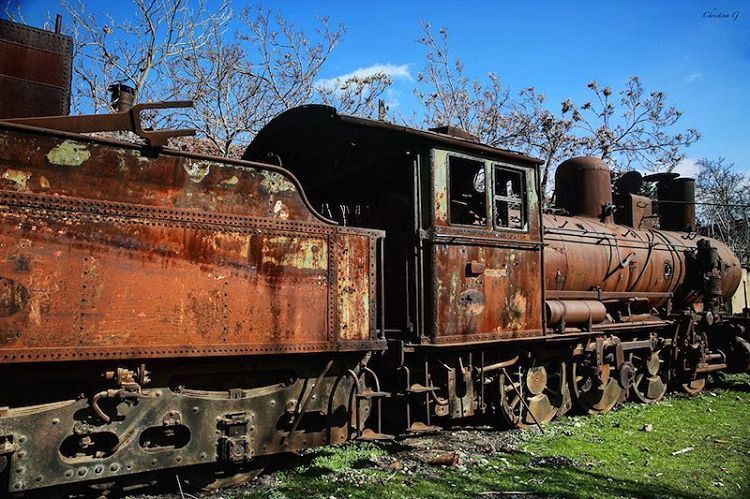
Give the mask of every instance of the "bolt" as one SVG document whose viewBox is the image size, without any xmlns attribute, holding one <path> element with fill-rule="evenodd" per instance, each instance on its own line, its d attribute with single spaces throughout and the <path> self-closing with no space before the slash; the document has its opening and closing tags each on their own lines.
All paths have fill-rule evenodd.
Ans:
<svg viewBox="0 0 750 499">
<path fill-rule="evenodd" d="M 24 436 L 20 436 L 19 438 L 19 442 L 22 443 L 26 441 L 26 437 Z"/>
<path fill-rule="evenodd" d="M 60 419 L 59 418 L 56 418 L 52 419 L 52 424 L 55 425 L 59 424 L 60 423 Z"/>
<path fill-rule="evenodd" d="M 181 455 L 177 455 L 175 458 L 176 462 L 181 462 L 183 458 Z"/>
<path fill-rule="evenodd" d="M 114 472 L 118 471 L 120 468 L 119 464 L 115 463 L 114 463 L 110 466 L 110 470 Z"/>
<path fill-rule="evenodd" d="M 158 465 L 157 464 L 157 460 L 156 459 L 152 459 L 151 461 L 151 465 L 154 466 Z"/>
<path fill-rule="evenodd" d="M 72 477 L 74 473 L 72 470 L 68 470 L 65 472 L 65 476 L 68 478 Z"/>
<path fill-rule="evenodd" d="M 78 471 L 78 475 L 81 476 L 85 476 L 87 473 L 87 469 L 85 468 L 79 468 Z"/>
<path fill-rule="evenodd" d="M 19 490 L 21 487 L 21 483 L 15 483 L 14 485 L 14 489 Z"/>
<path fill-rule="evenodd" d="M 25 456 L 25 452 L 23 451 L 19 451 L 17 454 L 18 458 L 23 458 Z"/>
<path fill-rule="evenodd" d="M 197 413 L 199 412 L 199 408 L 197 406 L 193 406 L 195 407 L 192 407 L 192 411 L 193 413 Z"/>
<path fill-rule="evenodd" d="M 100 473 L 103 471 L 103 466 L 99 465 L 97 465 L 94 469 L 95 473 L 99 474 Z"/>
<path fill-rule="evenodd" d="M 41 482 L 43 479 L 44 478 L 40 475 L 36 477 L 35 476 L 35 481 L 37 482 Z"/>
<path fill-rule="evenodd" d="M 200 457 L 201 460 L 205 460 L 207 458 L 207 454 L 204 452 L 202 452 L 199 457 Z"/>
</svg>

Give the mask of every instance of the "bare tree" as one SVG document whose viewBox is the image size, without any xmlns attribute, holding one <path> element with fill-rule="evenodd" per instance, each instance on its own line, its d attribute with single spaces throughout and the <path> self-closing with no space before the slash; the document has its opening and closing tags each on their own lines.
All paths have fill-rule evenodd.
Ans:
<svg viewBox="0 0 750 499">
<path fill-rule="evenodd" d="M 200 45 L 205 43 L 209 27 L 228 20 L 230 13 L 227 0 L 223 1 L 215 10 L 209 10 L 207 0 L 200 0 L 190 3 L 186 0 L 128 0 L 116 14 L 107 13 L 100 17 L 88 12 L 83 1 L 72 3 L 64 0 L 60 3 L 71 19 L 70 31 L 75 40 L 74 53 L 74 82 L 73 95 L 74 109 L 78 112 L 102 112 L 108 109 L 109 101 L 107 86 L 115 81 L 134 87 L 136 101 L 155 100 L 170 98 L 172 89 L 164 81 L 165 70 L 169 66 L 178 62 L 182 50 L 189 45 Z"/>
<path fill-rule="evenodd" d="M 372 118 L 376 116 L 380 119 L 389 119 L 386 109 L 379 105 L 381 96 L 392 83 L 390 76 L 385 73 L 376 73 L 368 76 L 352 76 L 340 82 L 334 86 L 329 86 L 320 84 L 316 84 L 316 91 L 319 99 L 322 103 L 333 107 L 342 112 L 349 114 Z"/>
<path fill-rule="evenodd" d="M 502 86 L 497 75 L 489 73 L 486 79 L 472 79 L 466 75 L 464 65 L 460 59 L 451 57 L 447 30 L 441 29 L 435 34 L 429 24 L 422 23 L 423 34 L 419 41 L 426 49 L 426 65 L 418 75 L 415 93 L 425 107 L 425 125 L 455 125 L 473 134 L 481 141 L 493 146 L 514 149 L 543 158 L 541 181 L 544 191 L 548 194 L 548 183 L 556 165 L 562 160 L 577 154 L 595 155 L 605 159 L 615 171 L 633 168 L 650 170 L 671 171 L 684 157 L 684 149 L 700 137 L 694 129 L 674 133 L 670 131 L 682 115 L 674 106 L 668 106 L 664 92 L 646 93 L 638 77 L 632 77 L 619 94 L 620 100 L 612 98 L 613 92 L 609 87 L 601 87 L 594 81 L 587 86 L 594 94 L 594 99 L 579 106 L 570 99 L 564 100 L 559 111 L 549 109 L 544 95 L 530 87 L 515 95 Z"/>
<path fill-rule="evenodd" d="M 702 159 L 698 161 L 699 171 L 697 177 L 697 197 L 702 204 L 698 204 L 697 214 L 701 225 L 709 234 L 726 242 L 744 263 L 750 263 L 750 179 L 742 173 L 737 171 L 732 163 L 727 162 L 725 158 L 720 157 L 716 159 Z"/>
<path fill-rule="evenodd" d="M 377 100 L 391 83 L 387 75 L 379 74 L 361 78 L 352 77 L 333 87 L 317 84 L 323 66 L 346 32 L 343 26 L 332 27 L 327 18 L 321 18 L 314 34 L 308 34 L 277 13 L 259 6 L 248 7 L 241 13 L 239 30 L 230 37 L 221 18 L 206 27 L 206 36 L 197 40 L 189 40 L 180 50 L 179 62 L 169 66 L 169 78 L 175 95 L 180 93 L 194 101 L 195 109 L 173 115 L 178 125 L 197 129 L 204 140 L 205 151 L 234 157 L 242 152 L 242 144 L 247 142 L 272 118 L 287 109 L 311 102 L 321 102 L 335 106 L 342 112 L 371 116 L 377 109 Z"/>
<path fill-rule="evenodd" d="M 537 156 L 542 159 L 540 185 L 547 201 L 551 199 L 551 191 L 550 178 L 559 162 L 575 155 L 580 147 L 580 139 L 572 133 L 574 121 L 561 115 L 557 115 L 545 107 L 546 97 L 542 94 L 537 92 L 532 86 L 520 92 L 515 105 L 515 110 L 511 118 L 516 122 L 515 128 L 523 133 L 517 134 L 507 147 Z"/>
<path fill-rule="evenodd" d="M 15 22 L 25 24 L 25 20 L 23 15 L 22 2 L 21 0 L 0 0 L 0 17 Z"/>
<path fill-rule="evenodd" d="M 441 27 L 435 35 L 430 24 L 422 22 L 422 36 L 418 42 L 426 48 L 426 66 L 418 73 L 415 94 L 424 106 L 424 125 L 429 126 L 453 125 L 476 136 L 479 140 L 490 145 L 501 146 L 512 140 L 515 130 L 509 130 L 510 121 L 509 116 L 512 112 L 509 94 L 495 74 L 489 73 L 486 81 L 469 78 L 465 73 L 465 68 L 461 59 L 450 56 L 449 37 L 447 29 Z"/>
<path fill-rule="evenodd" d="M 680 111 L 667 103 L 666 95 L 658 90 L 646 93 L 639 77 L 633 75 L 618 94 L 620 99 L 613 98 L 614 92 L 609 86 L 602 87 L 595 81 L 589 82 L 588 87 L 594 94 L 594 98 L 578 106 L 570 98 L 563 103 L 563 115 L 570 116 L 575 125 L 574 131 L 580 138 L 579 153 L 601 157 L 615 170 L 642 169 L 649 171 L 672 171 L 678 163 L 685 158 L 685 148 L 700 138 L 699 131 L 692 129 L 673 133 L 671 128 L 676 125 L 682 115 Z"/>
<path fill-rule="evenodd" d="M 422 23 L 423 34 L 419 41 L 427 50 L 425 68 L 418 74 L 415 94 L 425 107 L 425 126 L 454 125 L 476 136 L 481 142 L 497 147 L 512 149 L 538 156 L 543 159 L 541 185 L 546 193 L 549 176 L 553 168 L 561 158 L 571 155 L 579 146 L 578 138 L 571 132 L 574 126 L 573 120 L 554 113 L 547 109 L 545 96 L 531 87 L 524 89 L 515 97 L 502 85 L 498 76 L 488 72 L 486 79 L 471 79 L 465 74 L 463 61 L 451 57 L 448 32 L 443 28 L 434 34 L 430 24 Z"/>
</svg>

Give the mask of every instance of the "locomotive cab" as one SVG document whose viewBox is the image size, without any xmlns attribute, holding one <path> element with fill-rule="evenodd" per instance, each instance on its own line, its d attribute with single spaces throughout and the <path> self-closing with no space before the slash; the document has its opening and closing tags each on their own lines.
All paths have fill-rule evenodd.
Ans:
<svg viewBox="0 0 750 499">
<path fill-rule="evenodd" d="M 480 144 L 474 138 L 451 127 L 425 131 L 338 114 L 332 107 L 309 105 L 287 111 L 270 122 L 248 148 L 243 158 L 277 163 L 296 174 L 314 206 L 326 216 L 345 224 L 386 230 L 384 257 L 385 293 L 385 327 L 388 337 L 416 344 L 434 344 L 485 341 L 539 335 L 543 331 L 542 248 L 537 159 Z"/>
</svg>

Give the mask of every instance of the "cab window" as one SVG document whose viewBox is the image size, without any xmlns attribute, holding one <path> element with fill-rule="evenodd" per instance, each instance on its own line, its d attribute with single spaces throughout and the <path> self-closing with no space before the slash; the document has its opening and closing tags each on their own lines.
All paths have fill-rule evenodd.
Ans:
<svg viewBox="0 0 750 499">
<path fill-rule="evenodd" d="M 449 155 L 449 198 L 450 202 L 449 213 L 450 223 L 460 225 L 487 226 L 487 207 L 484 162 Z"/>
<path fill-rule="evenodd" d="M 527 230 L 526 184 L 525 172 L 500 165 L 494 165 L 494 224 L 496 228 L 504 229 Z"/>
</svg>

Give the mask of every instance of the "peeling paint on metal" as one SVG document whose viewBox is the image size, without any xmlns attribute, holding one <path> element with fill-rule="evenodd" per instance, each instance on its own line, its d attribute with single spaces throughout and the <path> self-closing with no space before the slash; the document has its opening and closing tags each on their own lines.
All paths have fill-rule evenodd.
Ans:
<svg viewBox="0 0 750 499">
<path fill-rule="evenodd" d="M 272 194 L 289 191 L 295 191 L 296 189 L 293 183 L 280 174 L 272 171 L 262 170 L 261 172 L 261 185 L 264 190 L 269 193 Z"/>
<path fill-rule="evenodd" d="M 211 162 L 207 161 L 187 161 L 183 166 L 191 181 L 195 183 L 200 183 L 208 174 L 210 172 Z"/>
<path fill-rule="evenodd" d="M 47 157 L 50 163 L 61 166 L 79 166 L 89 159 L 91 155 L 90 151 L 87 150 L 86 145 L 71 140 L 67 140 L 55 147 L 48 152 Z"/>
<path fill-rule="evenodd" d="M 266 265 L 270 264 L 310 270 L 326 270 L 328 266 L 328 250 L 326 241 L 322 239 L 304 238 L 280 236 L 264 238 L 262 250 L 262 263 Z"/>
<path fill-rule="evenodd" d="M 222 180 L 221 183 L 222 185 L 231 186 L 235 186 L 239 183 L 239 179 L 236 175 L 229 178 Z"/>
<path fill-rule="evenodd" d="M 16 185 L 17 190 L 22 191 L 28 191 L 27 183 L 32 175 L 31 173 L 24 171 L 12 169 L 8 169 L 2 174 L 2 179 L 8 180 L 12 182 Z"/>
<path fill-rule="evenodd" d="M 526 314 L 527 304 L 527 297 L 520 291 L 516 291 L 508 301 L 507 308 L 510 320 L 506 327 L 510 329 L 523 329 L 526 325 L 524 318 Z"/>
<path fill-rule="evenodd" d="M 458 298 L 459 307 L 463 309 L 470 315 L 478 315 L 484 312 L 485 308 L 485 297 L 483 293 L 474 289 L 470 289 L 461 293 Z"/>
<path fill-rule="evenodd" d="M 443 151 L 434 151 L 433 166 L 434 189 L 435 203 L 434 209 L 436 222 L 442 223 L 446 223 L 448 219 L 447 184 L 447 153 Z"/>
<path fill-rule="evenodd" d="M 274 216 L 281 219 L 285 220 L 289 218 L 289 211 L 285 205 L 283 204 L 281 200 L 277 200 L 274 206 L 273 211 Z"/>
<path fill-rule="evenodd" d="M 0 317 L 8 317 L 13 315 L 25 308 L 29 298 L 29 293 L 26 287 L 9 278 L 0 277 Z"/>
</svg>

